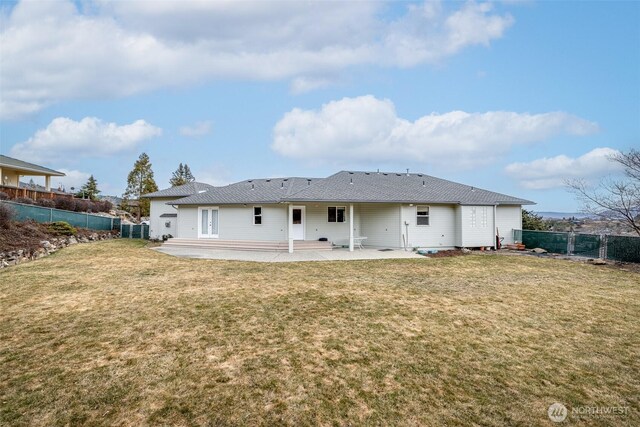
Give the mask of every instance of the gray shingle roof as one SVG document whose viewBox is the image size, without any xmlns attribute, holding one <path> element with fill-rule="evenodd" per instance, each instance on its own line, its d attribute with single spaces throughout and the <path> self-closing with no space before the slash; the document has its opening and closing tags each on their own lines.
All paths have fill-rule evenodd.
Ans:
<svg viewBox="0 0 640 427">
<path fill-rule="evenodd" d="M 142 197 L 147 198 L 160 198 L 183 197 L 189 196 L 205 191 L 209 190 L 215 187 L 205 183 L 196 182 L 192 182 L 187 184 L 183 185 L 160 190 L 156 192 L 147 194 Z"/>
<path fill-rule="evenodd" d="M 24 161 L 12 158 L 4 155 L 0 155 L 0 167 L 14 168 L 20 170 L 53 176 L 65 176 L 65 174 L 61 172 L 48 168 Z"/>
<path fill-rule="evenodd" d="M 215 187 L 204 193 L 195 194 L 170 204 L 188 205 L 209 204 L 235 204 L 258 203 L 277 203 L 287 200 L 290 194 L 294 193 L 322 179 L 310 178 L 290 177 L 288 178 L 258 179 L 247 180 L 221 187 Z"/>
<path fill-rule="evenodd" d="M 291 195 L 288 201 L 316 201 L 321 200 L 334 202 L 388 202 L 421 203 L 472 204 L 479 205 L 510 204 L 533 204 L 533 202 L 518 198 L 418 173 L 355 172 L 347 171 L 341 171 L 323 180 L 308 188 Z"/>
<path fill-rule="evenodd" d="M 323 179 L 309 178 L 284 178 L 248 180 L 222 187 L 214 187 L 205 192 L 181 199 L 170 203 L 178 205 L 225 204 L 269 203 L 288 202 L 342 202 L 381 203 L 386 202 L 409 203 L 435 203 L 481 205 L 508 204 L 518 205 L 535 204 L 530 201 L 422 174 L 342 171 Z"/>
</svg>

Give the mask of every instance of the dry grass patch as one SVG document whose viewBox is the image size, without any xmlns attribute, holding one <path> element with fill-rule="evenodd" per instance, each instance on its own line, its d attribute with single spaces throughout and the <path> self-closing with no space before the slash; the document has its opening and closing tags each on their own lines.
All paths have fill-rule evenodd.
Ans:
<svg viewBox="0 0 640 427">
<path fill-rule="evenodd" d="M 179 259 L 150 251 L 137 241 L 110 241 L 70 247 L 50 257 L 0 272 L 0 424 L 21 425 L 159 425 L 352 425 L 365 424 L 394 425 L 548 425 L 547 406 L 556 401 L 572 406 L 629 406 L 627 416 L 584 418 L 580 423 L 598 425 L 638 425 L 640 379 L 640 275 L 571 262 L 523 257 L 473 256 L 438 259 L 271 264 Z"/>
</svg>

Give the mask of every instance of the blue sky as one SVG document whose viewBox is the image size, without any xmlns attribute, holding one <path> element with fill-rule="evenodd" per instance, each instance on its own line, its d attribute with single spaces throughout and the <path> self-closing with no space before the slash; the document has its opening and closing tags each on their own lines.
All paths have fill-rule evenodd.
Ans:
<svg viewBox="0 0 640 427">
<path fill-rule="evenodd" d="M 189 164 L 197 180 L 221 185 L 248 178 L 283 176 L 326 176 L 341 169 L 421 172 L 536 201 L 535 211 L 575 211 L 579 205 L 563 186 L 564 179 L 582 178 L 592 182 L 619 172 L 606 156 L 640 146 L 640 2 L 631 2 L 177 2 L 111 2 L 99 0 L 78 2 L 50 1 L 3 3 L 1 12 L 0 123 L 0 152 L 67 172 L 60 184 L 79 186 L 93 173 L 105 194 L 122 194 L 127 174 L 141 151 L 150 154 L 157 183 L 163 189 L 180 162 Z"/>
</svg>

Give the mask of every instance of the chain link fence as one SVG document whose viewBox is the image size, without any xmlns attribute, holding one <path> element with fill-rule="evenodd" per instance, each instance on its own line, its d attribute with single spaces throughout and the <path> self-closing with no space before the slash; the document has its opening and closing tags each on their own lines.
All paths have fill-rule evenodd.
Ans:
<svg viewBox="0 0 640 427">
<path fill-rule="evenodd" d="M 64 221 L 75 227 L 85 228 L 95 230 L 116 230 L 120 228 L 120 218 L 116 217 L 95 215 L 87 213 L 81 213 L 51 208 L 23 204 L 7 201 L 0 202 L 10 207 L 15 214 L 14 219 L 18 221 L 23 221 L 32 220 L 42 223 L 47 223 L 59 221 Z"/>
<path fill-rule="evenodd" d="M 514 240 L 523 243 L 528 249 L 541 248 L 554 253 L 593 258 L 599 258 L 619 261 L 640 263 L 640 237 L 630 236 L 601 235 L 566 232 L 557 232 L 526 230 L 514 230 Z"/>
</svg>

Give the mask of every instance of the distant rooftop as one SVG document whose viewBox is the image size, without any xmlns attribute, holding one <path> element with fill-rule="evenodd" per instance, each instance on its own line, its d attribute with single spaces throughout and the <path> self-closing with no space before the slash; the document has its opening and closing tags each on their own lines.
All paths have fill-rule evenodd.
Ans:
<svg viewBox="0 0 640 427">
<path fill-rule="evenodd" d="M 55 170 L 31 163 L 3 155 L 0 155 L 0 167 L 4 167 L 32 173 L 39 175 L 61 176 L 65 176 L 65 174 L 61 172 Z"/>
</svg>

